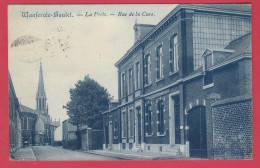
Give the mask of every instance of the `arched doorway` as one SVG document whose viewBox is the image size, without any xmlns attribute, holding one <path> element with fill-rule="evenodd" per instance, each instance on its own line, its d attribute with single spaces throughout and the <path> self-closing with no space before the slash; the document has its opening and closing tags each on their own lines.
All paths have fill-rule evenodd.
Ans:
<svg viewBox="0 0 260 168">
<path fill-rule="evenodd" d="M 192 108 L 188 113 L 188 124 L 189 128 L 188 135 L 190 153 L 190 157 L 207 158 L 207 143 L 206 124 L 206 118 L 205 107 L 203 106 L 199 106 Z"/>
</svg>

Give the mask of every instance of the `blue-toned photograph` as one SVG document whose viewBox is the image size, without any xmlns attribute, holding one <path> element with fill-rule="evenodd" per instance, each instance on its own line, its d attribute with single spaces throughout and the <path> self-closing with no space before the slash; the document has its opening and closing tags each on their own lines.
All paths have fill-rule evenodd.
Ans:
<svg viewBox="0 0 260 168">
<path fill-rule="evenodd" d="M 105 5 L 8 5 L 8 35 L 9 137 L 9 158 L 13 160 L 246 160 L 253 160 L 252 125 L 252 53 L 251 4 L 144 4 L 109 4 Z"/>
</svg>

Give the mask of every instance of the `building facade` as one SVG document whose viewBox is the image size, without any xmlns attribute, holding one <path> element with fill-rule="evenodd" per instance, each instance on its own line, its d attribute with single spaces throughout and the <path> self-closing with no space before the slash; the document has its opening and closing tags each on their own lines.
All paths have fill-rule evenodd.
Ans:
<svg viewBox="0 0 260 168">
<path fill-rule="evenodd" d="M 60 121 L 53 121 L 48 112 L 47 98 L 45 93 L 43 77 L 42 65 L 40 62 L 39 81 L 38 86 L 38 90 L 36 96 L 36 108 L 35 110 L 26 106 L 22 105 L 20 107 L 21 114 L 22 132 L 22 142 L 27 141 L 29 144 L 34 145 L 41 145 L 48 144 L 53 145 L 54 143 L 54 132 L 56 128 L 60 125 Z"/>
<path fill-rule="evenodd" d="M 240 100 L 232 103 L 240 103 L 244 101 L 243 97 L 247 97 L 248 102 L 252 101 L 252 77 L 251 22 L 251 6 L 246 4 L 235 5 L 231 4 L 197 5 L 186 4 L 188 5 L 179 5 L 160 22 L 156 26 L 139 24 L 134 25 L 135 35 L 135 43 L 119 61 L 115 64 L 118 69 L 118 100 L 117 104 L 104 113 L 104 148 L 166 152 L 171 152 L 189 157 L 210 158 L 215 158 L 213 137 L 217 134 L 216 125 L 218 121 L 213 119 L 214 114 L 212 109 L 217 102 L 231 99 Z M 244 151 L 242 158 L 249 157 L 252 153 L 252 144 L 250 149 Z M 240 137 L 243 131 L 253 131 L 248 128 L 242 128 L 234 136 Z M 252 134 L 246 136 L 247 142 L 252 142 Z M 245 115 L 245 119 L 252 125 L 252 119 Z M 252 110 L 248 110 L 248 113 L 252 114 Z M 119 138 L 115 140 L 115 133 Z M 225 140 L 232 142 L 232 138 Z"/>
<path fill-rule="evenodd" d="M 20 148 L 21 146 L 22 139 L 21 132 L 22 132 L 21 127 L 21 112 L 19 107 L 20 105 L 14 89 L 10 73 L 8 71 L 8 84 L 9 102 L 9 152 L 11 157 L 12 155 L 12 154 L 16 152 L 16 150 Z"/>
<path fill-rule="evenodd" d="M 78 146 L 76 131 L 77 133 L 77 126 L 71 124 L 68 118 L 67 120 L 63 121 L 62 124 L 62 138 L 63 136 L 62 140 L 63 148 L 70 149 L 77 149 L 77 144 Z"/>
</svg>

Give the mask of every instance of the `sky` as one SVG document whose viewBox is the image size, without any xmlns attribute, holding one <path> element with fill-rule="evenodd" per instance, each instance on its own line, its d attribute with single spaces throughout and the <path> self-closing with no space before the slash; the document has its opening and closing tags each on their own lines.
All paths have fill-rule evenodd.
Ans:
<svg viewBox="0 0 260 168">
<path fill-rule="evenodd" d="M 114 65 L 127 51 L 134 43 L 134 32 L 133 27 L 135 23 L 150 24 L 158 24 L 162 19 L 177 6 L 173 4 L 133 5 L 126 5 L 8 5 L 8 66 L 12 79 L 16 94 L 20 102 L 24 105 L 34 109 L 36 108 L 36 103 L 35 99 L 38 85 L 40 59 L 42 62 L 43 73 L 45 89 L 50 116 L 54 119 L 62 121 L 68 118 L 66 110 L 62 108 L 70 99 L 69 90 L 74 87 L 75 83 L 79 80 L 83 80 L 84 76 L 88 75 L 108 90 L 108 91 L 116 100 L 118 96 L 117 79 L 117 69 Z M 75 17 L 53 17 L 55 12 L 59 14 L 66 13 Z M 36 13 L 42 16 L 45 14 L 52 14 L 52 17 L 33 17 Z M 130 12 L 136 13 L 140 13 L 140 16 L 129 16 Z M 61 127 L 56 136 L 61 140 Z M 153 13 L 153 16 L 142 16 L 143 13 Z M 127 16 L 118 16 L 119 12 L 127 13 Z M 31 17 L 26 17 L 27 12 Z M 80 14 L 84 16 L 76 16 Z"/>
</svg>

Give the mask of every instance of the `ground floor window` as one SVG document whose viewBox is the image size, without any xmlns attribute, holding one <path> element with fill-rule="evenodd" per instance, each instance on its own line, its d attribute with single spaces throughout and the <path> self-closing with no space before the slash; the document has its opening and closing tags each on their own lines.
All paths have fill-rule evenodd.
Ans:
<svg viewBox="0 0 260 168">
<path fill-rule="evenodd" d="M 162 100 L 158 101 L 158 113 L 157 111 L 158 115 L 158 119 L 157 121 L 158 127 L 158 132 L 161 134 L 165 133 L 164 132 L 164 104 Z"/>
<path fill-rule="evenodd" d="M 122 112 L 122 137 L 126 137 L 127 131 L 127 125 L 126 112 L 124 112 L 126 111 Z"/>
<path fill-rule="evenodd" d="M 144 112 L 146 112 L 145 116 L 146 124 L 146 133 L 149 135 L 153 134 L 152 133 L 152 121 L 151 116 L 152 118 L 151 109 L 151 104 L 147 104 L 146 107 L 146 111 Z"/>
<path fill-rule="evenodd" d="M 130 109 L 129 111 L 129 115 L 130 123 L 129 121 L 130 126 L 129 124 L 130 130 L 130 135 L 128 136 L 133 137 L 134 136 L 134 132 L 135 118 L 133 109 Z"/>
</svg>

